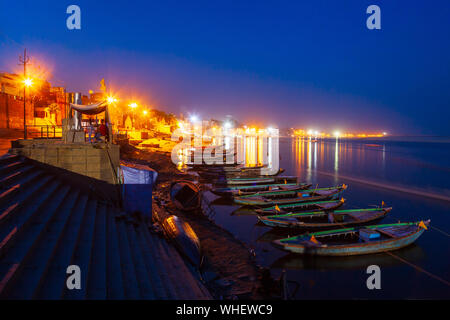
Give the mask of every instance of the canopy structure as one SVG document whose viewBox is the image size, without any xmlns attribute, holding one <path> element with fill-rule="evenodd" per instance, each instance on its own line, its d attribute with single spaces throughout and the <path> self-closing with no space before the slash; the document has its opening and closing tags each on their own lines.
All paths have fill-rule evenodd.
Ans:
<svg viewBox="0 0 450 320">
<path fill-rule="evenodd" d="M 106 100 L 95 104 L 86 105 L 76 104 L 71 103 L 70 105 L 71 109 L 73 109 L 83 114 L 90 115 L 95 115 L 106 111 L 108 104 Z"/>
<path fill-rule="evenodd" d="M 82 130 L 81 124 L 81 120 L 82 114 L 89 115 L 89 116 L 96 115 L 100 113 L 105 112 L 105 122 L 108 128 L 109 136 L 112 137 L 112 131 L 110 118 L 108 108 L 109 103 L 105 100 L 98 103 L 88 105 L 84 105 L 75 103 L 70 103 L 69 118 L 74 119 L 72 123 L 71 128 L 75 130 Z M 82 99 L 78 97 L 75 101 L 80 103 Z M 74 113 L 72 117 L 72 109 Z"/>
</svg>

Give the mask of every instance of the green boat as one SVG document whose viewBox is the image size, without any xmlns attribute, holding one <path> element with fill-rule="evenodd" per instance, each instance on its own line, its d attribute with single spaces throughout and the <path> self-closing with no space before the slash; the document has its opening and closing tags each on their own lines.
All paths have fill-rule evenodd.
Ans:
<svg viewBox="0 0 450 320">
<path fill-rule="evenodd" d="M 419 238 L 427 228 L 431 220 L 424 221 L 378 225 L 348 228 L 311 233 L 282 239 L 273 241 L 274 246 L 283 250 L 294 253 L 307 255 L 326 256 L 346 256 L 367 254 L 383 252 L 395 250 L 405 247 L 411 244 Z"/>
<path fill-rule="evenodd" d="M 211 192 L 219 196 L 230 197 L 237 195 L 247 195 L 254 194 L 258 192 L 279 190 L 282 191 L 293 191 L 304 190 L 310 187 L 310 184 L 302 183 L 298 184 L 294 183 L 290 183 L 284 184 L 274 184 L 254 185 L 234 186 L 215 188 L 211 189 Z"/>
<path fill-rule="evenodd" d="M 269 176 L 271 177 L 266 176 L 262 177 L 260 176 L 258 177 L 238 177 L 217 179 L 213 182 L 218 185 L 226 185 L 230 186 L 239 185 L 247 185 L 268 184 L 288 184 L 292 183 L 297 184 L 298 182 L 298 176 Z"/>
<path fill-rule="evenodd" d="M 255 214 L 262 215 L 273 215 L 291 213 L 295 212 L 299 212 L 307 210 L 333 210 L 339 207 L 344 204 L 345 200 L 343 197 L 339 200 L 320 201 L 306 202 L 300 202 L 288 204 L 280 205 L 275 205 L 270 207 L 253 210 Z"/>
<path fill-rule="evenodd" d="M 342 192 L 348 188 L 344 183 L 342 186 L 327 188 L 321 188 L 297 191 L 267 191 L 255 193 L 256 194 L 238 196 L 234 198 L 234 202 L 242 205 L 253 206 L 270 206 L 294 203 L 318 201 L 330 199 L 335 199 L 340 196 Z"/>
<path fill-rule="evenodd" d="M 326 211 L 325 210 L 308 212 L 283 214 L 282 215 L 258 216 L 259 221 L 268 226 L 278 228 L 290 228 L 313 229 L 338 228 L 366 224 L 381 219 L 393 209 L 390 207 L 385 208 L 381 207 L 382 208 L 357 209 Z"/>
</svg>

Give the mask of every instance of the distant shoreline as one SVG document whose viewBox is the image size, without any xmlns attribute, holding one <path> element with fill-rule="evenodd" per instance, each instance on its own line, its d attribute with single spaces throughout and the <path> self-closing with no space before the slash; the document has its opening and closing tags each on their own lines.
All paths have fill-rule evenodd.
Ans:
<svg viewBox="0 0 450 320">
<path fill-rule="evenodd" d="M 376 137 L 359 138 L 361 137 L 349 138 L 338 138 L 338 141 L 348 141 L 369 142 L 374 141 L 381 142 L 379 141 L 392 142 L 405 142 L 428 143 L 450 143 L 450 136 L 385 136 L 387 137 L 374 138 Z M 332 137 L 327 138 L 318 138 L 317 141 L 336 141 L 336 138 Z M 285 136 L 280 136 L 280 138 L 295 138 L 297 137 Z"/>
</svg>

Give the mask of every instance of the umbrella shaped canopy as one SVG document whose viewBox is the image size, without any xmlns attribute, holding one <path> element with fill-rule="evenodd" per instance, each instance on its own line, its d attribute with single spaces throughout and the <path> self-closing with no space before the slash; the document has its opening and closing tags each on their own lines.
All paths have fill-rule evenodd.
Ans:
<svg viewBox="0 0 450 320">
<path fill-rule="evenodd" d="M 101 112 L 105 112 L 108 104 L 107 101 L 103 101 L 95 104 L 86 105 L 74 104 L 70 103 L 71 108 L 83 114 L 90 115 L 95 115 L 101 113 Z"/>
</svg>

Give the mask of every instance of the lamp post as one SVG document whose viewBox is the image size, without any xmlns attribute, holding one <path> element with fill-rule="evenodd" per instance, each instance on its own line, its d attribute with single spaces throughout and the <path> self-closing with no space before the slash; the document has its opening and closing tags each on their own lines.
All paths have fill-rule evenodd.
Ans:
<svg viewBox="0 0 450 320">
<path fill-rule="evenodd" d="M 143 125 L 146 130 L 147 128 L 147 120 L 148 110 L 143 110 L 142 115 L 143 113 L 143 120 L 144 118 Z"/>
<path fill-rule="evenodd" d="M 32 86 L 33 82 L 32 83 L 32 79 L 27 78 L 23 80 L 24 86 L 24 139 L 27 139 L 26 119 L 26 88 Z"/>
<path fill-rule="evenodd" d="M 134 111 L 137 107 L 138 106 L 137 103 L 133 102 L 128 105 L 131 109 L 132 111 L 132 121 L 133 127 L 135 130 L 135 116 Z"/>
<path fill-rule="evenodd" d="M 26 94 L 25 89 L 27 85 L 31 85 L 32 83 L 31 79 L 27 79 L 26 76 L 26 67 L 30 60 L 29 56 L 27 56 L 27 51 L 25 47 L 23 57 L 21 56 L 19 56 L 19 65 L 23 65 L 24 69 L 24 139 L 28 138 L 27 137 L 26 128 L 26 97 L 25 99 Z"/>
</svg>

